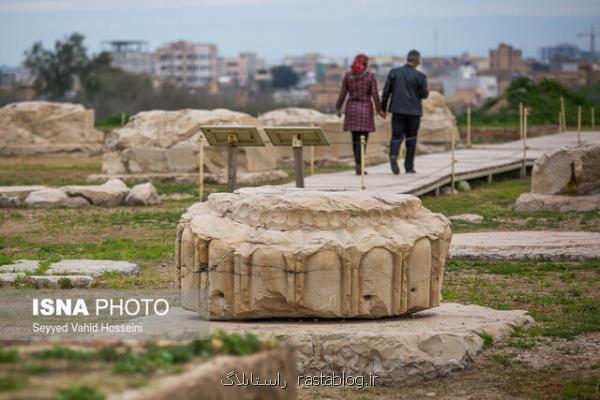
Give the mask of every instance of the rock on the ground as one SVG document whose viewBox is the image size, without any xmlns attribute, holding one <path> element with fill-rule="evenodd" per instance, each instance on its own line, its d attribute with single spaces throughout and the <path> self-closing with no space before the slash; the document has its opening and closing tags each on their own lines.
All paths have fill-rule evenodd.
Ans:
<svg viewBox="0 0 600 400">
<path fill-rule="evenodd" d="M 133 206 L 140 205 L 144 206 L 155 205 L 162 203 L 156 189 L 152 183 L 148 182 L 146 183 L 140 184 L 133 186 L 125 200 L 125 204 Z"/>
<path fill-rule="evenodd" d="M 200 110 L 186 109 L 174 111 L 165 111 L 157 110 L 140 112 L 131 118 L 125 127 L 113 130 L 107 138 L 106 143 L 107 151 L 104 155 L 102 172 L 110 174 L 180 173 L 190 173 L 198 171 L 198 140 L 201 136 L 200 126 L 217 125 L 258 126 L 258 120 L 247 114 L 221 109 L 211 110 Z M 243 147 L 238 150 L 238 171 L 243 172 L 253 172 L 275 170 L 277 159 L 272 146 L 262 147 Z M 223 147 L 208 146 L 204 139 L 204 169 L 206 173 L 215 174 L 225 170 L 227 166 L 227 148 Z M 264 141 L 267 139 L 265 134 L 259 131 Z"/>
<path fill-rule="evenodd" d="M 532 171 L 531 192 L 541 194 L 566 195 L 581 195 L 600 194 L 600 144 L 586 144 L 578 146 L 569 147 L 547 152 L 543 156 L 536 160 Z"/>
<path fill-rule="evenodd" d="M 28 283 L 36 286 L 40 288 L 62 288 L 66 289 L 71 288 L 85 288 L 91 286 L 94 281 L 93 277 L 84 275 L 29 275 L 24 277 L 24 280 Z"/>
<path fill-rule="evenodd" d="M 600 210 L 600 195 L 583 195 L 579 196 L 553 195 L 533 193 L 522 193 L 518 198 L 515 204 L 515 210 L 520 211 L 546 211 L 567 212 L 571 211 L 584 212 Z"/>
<path fill-rule="evenodd" d="M 34 272 L 39 268 L 40 262 L 36 260 L 17 260 L 15 263 L 9 264 L 0 265 L 0 272 Z"/>
<path fill-rule="evenodd" d="M 78 153 L 85 154 L 96 154 L 102 149 L 103 133 L 94 128 L 94 111 L 85 109 L 82 105 L 77 104 L 41 101 L 29 101 L 8 104 L 0 109 L 0 155 L 9 156 L 22 156 L 26 155 Z"/>
<path fill-rule="evenodd" d="M 60 207 L 77 208 L 85 207 L 91 205 L 85 199 L 76 197 L 69 197 L 64 192 L 59 189 L 50 188 L 38 191 L 31 192 L 24 201 L 25 205 L 36 208 L 56 208 Z"/>
<path fill-rule="evenodd" d="M 457 184 L 457 190 L 461 191 L 462 192 L 471 191 L 471 187 L 468 181 L 459 181 Z"/>
<path fill-rule="evenodd" d="M 450 258 L 479 259 L 504 260 L 539 259 L 558 261 L 565 259 L 578 260 L 600 258 L 600 233 L 594 232 L 531 231 L 519 231 L 517 232 L 477 232 L 453 234 L 450 251 Z"/>
<path fill-rule="evenodd" d="M 420 142 L 427 143 L 450 143 L 453 135 L 457 143 L 460 139 L 459 134 L 456 124 L 456 120 L 446 103 L 445 97 L 438 92 L 431 91 L 427 99 L 423 100 L 423 114 L 418 135 Z"/>
<path fill-rule="evenodd" d="M 19 197 L 13 196 L 9 197 L 2 195 L 0 195 L 0 208 L 14 208 L 22 206 L 23 203 Z"/>
<path fill-rule="evenodd" d="M 139 274 L 140 270 L 138 265 L 130 262 L 123 261 L 101 260 L 94 260 L 84 259 L 74 260 L 61 260 L 50 265 L 47 272 L 49 274 L 84 274 L 94 276 L 99 276 L 108 272 L 113 272 L 125 275 L 135 275 Z"/>
<path fill-rule="evenodd" d="M 73 198 L 81 197 L 85 199 L 94 205 L 112 207 L 121 205 L 124 201 L 129 192 L 129 190 L 125 184 L 120 179 L 110 179 L 110 180 L 101 185 L 79 185 L 65 186 L 60 189 L 69 196 Z"/>
<path fill-rule="evenodd" d="M 223 330 L 228 333 L 240 333 L 251 332 L 263 339 L 275 338 L 286 341 L 296 347 L 298 371 L 300 375 L 340 374 L 343 370 L 347 375 L 358 376 L 378 375 L 377 385 L 395 385 L 420 381 L 446 375 L 453 371 L 464 369 L 472 363 L 474 356 L 483 349 L 484 341 L 480 335 L 485 333 L 493 336 L 496 343 L 508 337 L 515 328 L 530 328 L 535 321 L 523 310 L 502 311 L 480 306 L 442 303 L 439 307 L 417 313 L 412 318 L 389 318 L 381 320 L 357 321 L 340 320 L 306 321 L 246 321 L 242 322 L 226 321 L 211 321 L 208 328 L 213 331 Z M 167 315 L 159 318 L 155 316 L 140 318 L 160 321 L 167 332 L 161 331 L 159 336 L 174 339 L 189 339 L 195 330 L 208 326 L 206 322 L 194 317 L 194 313 L 172 308 Z"/>
<path fill-rule="evenodd" d="M 444 266 L 451 236 L 450 225 L 447 219 L 424 208 L 417 196 L 356 192 L 333 192 L 263 187 L 209 195 L 208 202 L 192 205 L 179 223 L 177 238 L 177 266 L 184 307 L 208 315 L 209 319 L 247 319 L 285 317 L 380 317 L 412 313 L 439 305 Z"/>
<path fill-rule="evenodd" d="M 3 272 L 1 273 L 0 274 L 0 286 L 7 286 L 14 285 L 15 282 L 17 278 L 21 278 L 26 276 L 26 274 L 21 272 Z"/>
<path fill-rule="evenodd" d="M 43 190 L 48 189 L 48 187 L 43 185 L 16 185 L 14 186 L 0 186 L 0 197 L 16 197 L 23 202 L 31 192 Z"/>
<path fill-rule="evenodd" d="M 451 216 L 448 218 L 452 221 L 458 222 L 462 222 L 475 224 L 479 224 L 484 221 L 484 217 L 478 214 L 475 214 L 467 213 L 465 214 L 460 214 Z"/>
<path fill-rule="evenodd" d="M 458 191 L 450 186 L 445 186 L 440 189 L 440 194 L 443 196 L 453 196 L 459 193 L 458 192 Z"/>
</svg>

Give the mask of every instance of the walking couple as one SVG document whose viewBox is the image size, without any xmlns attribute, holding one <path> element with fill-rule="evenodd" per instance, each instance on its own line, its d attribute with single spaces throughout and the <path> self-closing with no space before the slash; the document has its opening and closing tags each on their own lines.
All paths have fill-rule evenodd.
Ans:
<svg viewBox="0 0 600 400">
<path fill-rule="evenodd" d="M 407 56 L 407 61 L 404 66 L 392 69 L 388 75 L 380 102 L 375 75 L 368 71 L 368 57 L 362 53 L 356 56 L 351 66 L 351 71 L 344 76 L 339 96 L 336 105 L 337 115 L 341 117 L 341 111 L 347 96 L 344 124 L 344 131 L 351 131 L 354 155 L 356 166 L 356 174 L 360 174 L 361 155 L 360 148 L 362 135 L 367 141 L 369 133 L 375 131 L 374 115 L 372 100 L 378 114 L 385 119 L 387 110 L 392 113 L 392 136 L 390 142 L 390 163 L 392 172 L 397 176 L 400 172 L 398 161 L 398 156 L 402 141 L 406 140 L 406 153 L 404 164 L 406 173 L 415 173 L 414 164 L 417 137 L 422 111 L 421 101 L 428 96 L 426 75 L 416 69 L 420 64 L 420 53 L 416 50 L 411 50 Z"/>
</svg>

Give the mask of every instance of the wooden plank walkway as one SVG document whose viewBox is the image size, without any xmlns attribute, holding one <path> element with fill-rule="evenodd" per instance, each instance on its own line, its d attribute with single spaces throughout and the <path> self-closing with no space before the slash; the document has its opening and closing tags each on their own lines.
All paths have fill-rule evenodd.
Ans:
<svg viewBox="0 0 600 400">
<path fill-rule="evenodd" d="M 451 165 L 451 156 L 450 152 L 437 153 L 417 156 L 415 160 L 416 174 L 405 174 L 400 160 L 402 173 L 396 176 L 391 173 L 389 163 L 381 164 L 365 168 L 368 173 L 365 178 L 367 191 L 401 193 L 421 195 L 435 190 L 450 183 Z M 456 181 L 487 177 L 491 177 L 496 174 L 520 169 L 522 164 L 522 141 L 516 141 L 500 144 L 477 145 L 470 149 L 460 149 L 455 152 L 456 163 L 455 172 Z M 360 176 L 355 175 L 354 170 L 336 173 L 326 174 L 319 174 L 305 177 L 305 188 L 316 190 L 339 190 L 360 191 Z M 528 139 L 527 162 L 529 166 L 546 151 L 572 145 L 577 145 L 577 132 L 566 132 L 557 134 Z M 600 131 L 591 131 L 581 132 L 582 143 L 600 143 Z M 294 186 L 293 182 L 286 186 Z"/>
</svg>

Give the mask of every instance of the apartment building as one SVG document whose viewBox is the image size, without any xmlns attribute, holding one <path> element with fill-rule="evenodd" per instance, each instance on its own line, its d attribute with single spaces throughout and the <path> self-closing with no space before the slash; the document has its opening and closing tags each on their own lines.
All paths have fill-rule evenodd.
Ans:
<svg viewBox="0 0 600 400">
<path fill-rule="evenodd" d="M 155 75 L 162 80 L 171 80 L 179 85 L 191 87 L 201 87 L 216 82 L 218 70 L 217 46 L 215 44 L 203 43 L 196 43 L 188 41 L 177 41 L 164 44 L 154 52 Z"/>
</svg>

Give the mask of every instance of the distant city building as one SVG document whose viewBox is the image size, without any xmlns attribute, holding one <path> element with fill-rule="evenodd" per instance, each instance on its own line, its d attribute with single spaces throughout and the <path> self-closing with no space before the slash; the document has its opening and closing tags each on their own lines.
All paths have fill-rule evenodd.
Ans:
<svg viewBox="0 0 600 400">
<path fill-rule="evenodd" d="M 218 74 L 220 82 L 225 82 L 245 88 L 251 86 L 256 80 L 257 71 L 266 69 L 266 64 L 264 59 L 258 57 L 256 53 L 250 52 L 241 52 L 238 57 L 224 57 L 219 59 L 219 69 Z"/>
<path fill-rule="evenodd" d="M 303 75 L 310 73 L 315 73 L 317 64 L 318 64 L 321 57 L 320 53 L 308 53 L 298 56 L 288 56 L 284 57 L 283 64 L 289 66 L 297 73 Z"/>
<path fill-rule="evenodd" d="M 120 40 L 118 41 L 107 41 L 102 44 L 103 50 L 108 52 L 111 57 L 111 66 L 115 67 L 134 74 L 144 74 L 153 75 L 153 69 L 152 55 L 148 50 L 148 43 L 144 41 L 130 40 Z"/>
<path fill-rule="evenodd" d="M 217 46 L 213 44 L 199 43 L 195 43 L 187 41 L 179 41 L 167 43 L 157 49 L 154 54 L 155 72 L 156 76 L 163 80 L 171 80 L 180 85 L 191 87 L 198 87 L 216 83 L 218 70 Z"/>
<path fill-rule="evenodd" d="M 502 43 L 497 48 L 490 50 L 489 58 L 490 62 L 490 70 L 495 71 L 524 71 L 528 69 L 522 58 L 522 52 L 520 49 L 516 49 L 509 45 Z"/>
<path fill-rule="evenodd" d="M 554 46 L 544 47 L 539 48 L 539 56 L 542 61 L 546 62 L 550 62 L 557 59 L 564 60 L 580 60 L 582 55 L 581 51 L 577 45 L 566 43 L 562 43 Z"/>
</svg>

